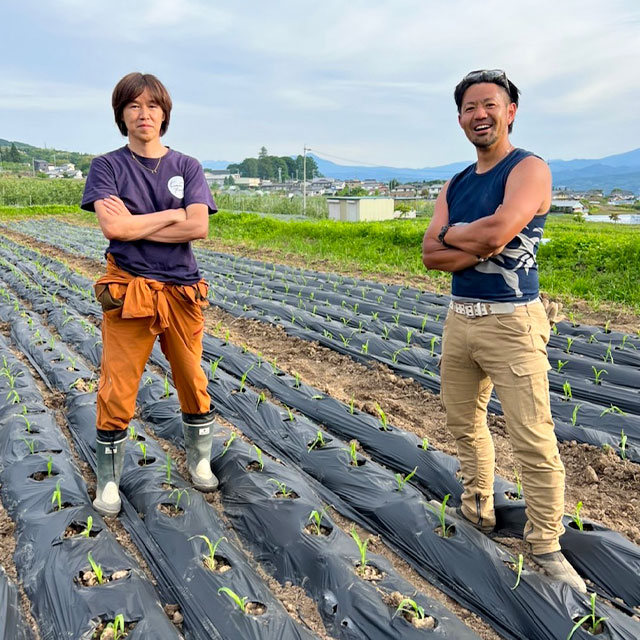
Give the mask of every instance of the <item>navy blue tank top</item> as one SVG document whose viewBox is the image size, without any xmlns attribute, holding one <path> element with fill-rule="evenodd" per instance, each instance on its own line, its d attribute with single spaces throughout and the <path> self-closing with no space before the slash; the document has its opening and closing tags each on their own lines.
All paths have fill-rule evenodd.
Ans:
<svg viewBox="0 0 640 640">
<path fill-rule="evenodd" d="M 457 298 L 479 299 L 501 302 L 527 302 L 539 296 L 539 283 L 536 256 L 546 219 L 546 214 L 535 216 L 527 226 L 508 243 L 503 252 L 487 261 L 453 273 L 452 295 Z M 447 192 L 447 200 L 449 212 L 449 224 L 466 224 L 492 214 L 503 201 L 507 179 L 511 171 L 521 160 L 535 154 L 521 149 L 514 149 L 494 167 L 485 173 L 477 174 L 475 162 L 450 180 Z"/>
</svg>

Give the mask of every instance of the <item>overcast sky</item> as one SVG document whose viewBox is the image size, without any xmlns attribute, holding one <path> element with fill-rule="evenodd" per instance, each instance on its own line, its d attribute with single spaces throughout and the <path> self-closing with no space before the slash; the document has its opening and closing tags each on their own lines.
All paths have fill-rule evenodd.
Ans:
<svg viewBox="0 0 640 640">
<path fill-rule="evenodd" d="M 475 157 L 458 124 L 452 89 L 467 71 L 480 68 L 503 68 L 523 93 L 511 141 L 548 159 L 594 158 L 640 147 L 640 0 L 483 0 L 326 0 L 322 2 L 246 0 L 226 3 L 209 0 L 0 0 L 0 138 L 98 154 L 120 146 L 124 143 L 113 122 L 109 95 L 120 77 L 133 70 L 155 73 L 170 90 L 175 104 L 165 144 L 201 159 L 237 161 L 256 154 L 262 144 L 274 155 L 301 154 L 304 144 L 329 160 L 411 167 L 434 166 Z"/>
</svg>

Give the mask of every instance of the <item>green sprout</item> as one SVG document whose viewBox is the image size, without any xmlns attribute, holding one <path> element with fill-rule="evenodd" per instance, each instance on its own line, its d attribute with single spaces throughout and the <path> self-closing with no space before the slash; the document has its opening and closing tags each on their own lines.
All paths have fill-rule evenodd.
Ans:
<svg viewBox="0 0 640 640">
<path fill-rule="evenodd" d="M 612 404 L 609 408 L 605 409 L 601 412 L 600 417 L 601 417 L 607 414 L 614 413 L 625 417 L 626 413 L 618 407 Z"/>
<path fill-rule="evenodd" d="M 300 374 L 296 372 L 294 374 L 295 380 L 294 387 L 298 389 L 300 388 L 301 378 Z"/>
<path fill-rule="evenodd" d="M 293 413 L 290 408 L 286 405 L 283 405 L 287 412 L 287 418 L 284 419 L 293 422 L 295 419 L 295 417 Z"/>
<path fill-rule="evenodd" d="M 572 399 L 572 393 L 571 386 L 569 381 L 565 381 L 563 384 L 564 400 L 568 401 Z"/>
<path fill-rule="evenodd" d="M 260 405 L 260 404 L 266 402 L 266 395 L 264 391 L 258 395 L 256 402 L 256 409 L 257 411 Z"/>
<path fill-rule="evenodd" d="M 421 448 L 426 451 L 429 447 L 429 441 L 427 437 L 423 437 L 421 444 Z"/>
<path fill-rule="evenodd" d="M 220 455 L 220 457 L 222 457 L 226 454 L 230 447 L 232 443 L 237 437 L 237 433 L 235 432 L 231 432 L 231 434 L 227 441 L 225 442 L 224 447 Z"/>
<path fill-rule="evenodd" d="M 215 377 L 216 371 L 220 363 L 220 362 L 223 358 L 223 356 L 218 357 L 215 361 L 210 361 L 210 368 L 211 378 L 214 379 Z"/>
<path fill-rule="evenodd" d="M 165 470 L 166 474 L 165 479 L 166 483 L 170 486 L 171 485 L 172 465 L 172 461 L 171 456 L 169 452 L 168 451 L 166 455 Z"/>
<path fill-rule="evenodd" d="M 563 367 L 569 362 L 568 360 L 566 361 L 558 360 L 557 363 L 557 369 L 558 373 L 561 373 Z"/>
<path fill-rule="evenodd" d="M 375 406 L 377 413 L 378 411 L 380 423 L 383 430 L 385 431 L 389 430 L 388 423 L 388 419 L 386 414 L 378 403 L 376 401 Z"/>
<path fill-rule="evenodd" d="M 452 494 L 446 494 L 439 508 L 435 508 L 435 507 L 431 505 L 427 505 L 438 518 L 440 525 L 441 537 L 446 538 L 450 537 L 450 531 L 454 528 L 453 524 L 446 526 L 446 505 L 451 495 Z"/>
<path fill-rule="evenodd" d="M 580 516 L 580 513 L 583 507 L 583 501 L 578 501 L 574 509 L 573 513 L 569 514 L 564 514 L 571 517 L 576 526 L 580 531 L 584 531 L 584 525 L 583 521 Z"/>
<path fill-rule="evenodd" d="M 353 466 L 359 466 L 359 462 L 357 452 L 357 444 L 358 444 L 356 440 L 351 440 L 349 449 L 342 449 L 349 454 L 349 463 Z"/>
<path fill-rule="evenodd" d="M 89 552 L 87 557 L 90 564 L 91 568 L 94 573 L 99 584 L 104 584 L 104 577 L 102 568 L 99 564 L 95 562 L 90 552 Z"/>
<path fill-rule="evenodd" d="M 607 350 L 603 358 L 603 362 L 606 363 L 609 361 L 613 364 L 614 364 L 614 360 L 612 354 L 612 346 L 610 342 L 607 348 L 607 349 Z"/>
<path fill-rule="evenodd" d="M 580 404 L 576 404 L 573 409 L 572 416 L 571 420 L 572 426 L 575 426 L 577 421 L 577 416 L 579 409 L 582 405 Z"/>
<path fill-rule="evenodd" d="M 57 504 L 57 509 L 58 511 L 62 510 L 62 496 L 60 486 L 60 481 L 59 479 L 52 494 L 51 503 L 53 504 Z"/>
<path fill-rule="evenodd" d="M 86 526 L 80 534 L 82 536 L 88 538 L 90 537 L 90 533 L 92 529 L 93 522 L 93 518 L 90 514 L 87 518 Z"/>
<path fill-rule="evenodd" d="M 199 534 L 190 537 L 189 540 L 193 540 L 195 538 L 199 538 L 205 541 L 209 552 L 207 556 L 203 554 L 203 558 L 206 565 L 210 570 L 215 571 L 217 563 L 216 564 L 215 553 L 219 545 L 223 540 L 228 541 L 225 536 L 220 537 L 215 543 L 212 543 L 210 539 L 205 535 Z"/>
<path fill-rule="evenodd" d="M 20 415 L 16 416 L 19 417 L 23 419 L 25 423 L 25 428 L 28 433 L 31 433 L 31 423 L 28 418 L 24 415 Z"/>
<path fill-rule="evenodd" d="M 522 495 L 522 483 L 520 477 L 516 468 L 514 467 L 513 469 L 515 478 L 516 490 L 517 499 L 521 499 Z"/>
<path fill-rule="evenodd" d="M 406 483 L 410 481 L 417 471 L 417 465 L 410 473 L 403 477 L 400 473 L 395 473 L 395 477 L 398 487 L 398 491 L 402 491 Z"/>
<path fill-rule="evenodd" d="M 425 613 L 424 608 L 416 603 L 414 599 L 408 598 L 404 598 L 399 604 L 393 616 L 394 617 L 400 613 L 405 613 L 418 619 L 419 620 L 423 620 L 425 617 Z"/>
<path fill-rule="evenodd" d="M 596 604 L 596 593 L 594 592 L 590 594 L 591 612 L 583 617 L 577 622 L 575 624 L 568 636 L 566 640 L 571 640 L 571 639 L 575 633 L 584 623 L 589 622 L 589 626 L 588 631 L 592 634 L 596 634 L 602 622 L 608 619 L 604 617 L 597 618 L 595 610 Z"/>
<path fill-rule="evenodd" d="M 315 447 L 319 447 L 320 448 L 325 446 L 325 442 L 323 434 L 321 430 L 318 430 L 315 439 L 309 447 L 307 452 L 311 452 Z"/>
<path fill-rule="evenodd" d="M 240 382 L 239 391 L 243 391 L 246 381 L 247 377 L 251 370 L 254 368 L 255 364 L 253 364 L 242 375 L 240 379 Z"/>
<path fill-rule="evenodd" d="M 440 340 L 438 336 L 433 336 L 430 341 L 430 356 L 433 357 L 435 356 L 436 350 L 435 352 L 435 347 L 436 345 L 439 341 Z"/>
<path fill-rule="evenodd" d="M 576 339 L 569 336 L 567 338 L 567 346 L 565 350 L 566 353 L 570 353 L 570 350 L 572 345 L 575 340 Z"/>
<path fill-rule="evenodd" d="M 47 476 L 50 477 L 51 477 L 53 464 L 52 456 L 49 456 L 47 463 Z"/>
<path fill-rule="evenodd" d="M 225 587 L 220 587 L 218 590 L 218 594 L 223 593 L 227 595 L 238 607 L 243 613 L 246 613 L 246 606 L 248 598 L 247 596 L 240 598 L 241 597 L 229 588 Z"/>
<path fill-rule="evenodd" d="M 124 637 L 125 629 L 125 623 L 123 614 L 117 614 L 114 619 L 113 622 L 109 622 L 106 626 L 101 635 L 101 639 L 107 637 L 105 633 L 108 630 L 112 630 L 114 635 L 110 636 L 115 640 L 119 640 Z"/>
<path fill-rule="evenodd" d="M 362 344 L 361 349 L 361 353 L 366 354 L 364 355 L 368 354 L 369 345 L 369 341 L 368 338 L 366 342 Z"/>
<path fill-rule="evenodd" d="M 273 483 L 277 485 L 278 489 L 277 494 L 281 494 L 284 498 L 288 498 L 292 496 L 293 492 L 287 488 L 286 484 L 281 482 L 274 478 L 271 478 L 267 481 Z"/>
<path fill-rule="evenodd" d="M 180 509 L 179 504 L 183 496 L 186 495 L 187 500 L 187 504 L 190 504 L 190 496 L 187 489 L 182 489 L 174 488 L 168 496 L 170 500 L 174 495 L 176 496 L 174 505 L 176 510 Z"/>
<path fill-rule="evenodd" d="M 264 468 L 263 456 L 262 451 L 258 446 L 254 445 L 254 450 L 255 448 L 257 458 L 257 462 L 260 468 L 261 472 Z"/>
<path fill-rule="evenodd" d="M 145 442 L 137 442 L 137 445 L 140 449 L 143 456 L 143 461 L 146 466 L 147 460 L 147 446 Z"/>
<path fill-rule="evenodd" d="M 603 374 L 608 374 L 607 370 L 603 369 L 598 370 L 595 366 L 591 366 L 594 373 L 594 382 L 597 386 L 602 384 L 601 378 Z"/>
<path fill-rule="evenodd" d="M 514 558 L 511 558 L 516 566 L 517 575 L 517 579 L 515 585 L 510 590 L 515 590 L 519 586 L 521 578 L 523 567 L 523 554 L 519 554 L 517 562 Z"/>
<path fill-rule="evenodd" d="M 428 323 L 429 318 L 428 314 L 425 313 L 421 323 L 421 332 L 424 333 L 425 328 L 427 321 Z"/>
<path fill-rule="evenodd" d="M 360 562 L 357 570 L 359 574 L 363 574 L 366 566 L 368 562 L 367 557 L 367 548 L 370 538 L 368 538 L 363 542 L 360 538 L 356 530 L 355 525 L 352 525 L 350 532 L 351 535 L 358 548 L 360 555 Z"/>
<path fill-rule="evenodd" d="M 307 521 L 311 521 L 314 527 L 315 527 L 316 535 L 321 536 L 321 525 L 323 517 L 332 506 L 333 505 L 328 505 L 319 511 L 317 510 L 312 510 Z"/>
<path fill-rule="evenodd" d="M 22 439 L 25 443 L 27 446 L 30 453 L 30 454 L 34 454 L 36 441 L 34 439 L 30 439 L 22 438 Z"/>
<path fill-rule="evenodd" d="M 627 456 L 626 450 L 627 444 L 627 436 L 624 431 L 625 430 L 621 430 L 620 452 L 620 453 L 622 460 L 626 460 Z"/>
<path fill-rule="evenodd" d="M 170 395 L 170 385 L 168 377 L 168 374 L 165 374 L 164 379 L 163 386 L 164 384 L 164 389 L 163 396 L 161 397 L 168 398 Z"/>
</svg>

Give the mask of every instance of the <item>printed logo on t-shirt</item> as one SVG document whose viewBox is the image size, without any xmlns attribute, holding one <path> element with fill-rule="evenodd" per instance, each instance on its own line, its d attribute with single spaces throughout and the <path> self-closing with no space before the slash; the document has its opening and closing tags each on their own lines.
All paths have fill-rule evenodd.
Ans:
<svg viewBox="0 0 640 640">
<path fill-rule="evenodd" d="M 178 199 L 182 199 L 184 195 L 184 178 L 181 176 L 174 176 L 169 179 L 168 184 L 168 188 L 171 194 Z"/>
</svg>

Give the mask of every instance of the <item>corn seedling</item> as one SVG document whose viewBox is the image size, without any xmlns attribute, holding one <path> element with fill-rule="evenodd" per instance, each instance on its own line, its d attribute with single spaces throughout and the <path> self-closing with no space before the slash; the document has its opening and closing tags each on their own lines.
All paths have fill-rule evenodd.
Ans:
<svg viewBox="0 0 640 640">
<path fill-rule="evenodd" d="M 388 326 L 387 325 L 383 325 L 382 330 L 383 336 L 382 334 L 383 339 L 387 340 L 389 336 L 390 330 Z"/>
<path fill-rule="evenodd" d="M 170 395 L 170 385 L 168 377 L 168 374 L 165 374 L 163 384 L 164 389 L 163 396 L 161 397 L 168 398 Z"/>
<path fill-rule="evenodd" d="M 182 489 L 174 488 L 169 495 L 170 500 L 175 494 L 175 501 L 174 505 L 176 510 L 180 509 L 179 504 L 183 496 L 186 494 L 187 504 L 190 504 L 190 496 L 187 489 Z"/>
<path fill-rule="evenodd" d="M 618 407 L 614 405 L 611 405 L 610 407 L 606 409 L 601 412 L 600 417 L 601 417 L 607 414 L 612 414 L 614 413 L 625 417 L 626 413 Z"/>
<path fill-rule="evenodd" d="M 368 538 L 363 542 L 358 535 L 358 534 L 354 525 L 351 526 L 350 533 L 358 548 L 360 555 L 360 561 L 358 569 L 357 569 L 360 574 L 364 573 L 367 562 L 367 547 L 370 539 Z"/>
<path fill-rule="evenodd" d="M 47 463 L 47 476 L 50 477 L 51 477 L 52 473 L 53 461 L 51 456 L 49 456 Z"/>
<path fill-rule="evenodd" d="M 147 460 L 147 446 L 145 442 L 138 442 L 137 445 L 140 449 L 143 457 L 144 464 L 146 464 Z"/>
<path fill-rule="evenodd" d="M 287 412 L 287 416 L 286 420 L 293 422 L 295 419 L 295 417 L 293 413 L 290 408 L 286 405 L 283 405 Z"/>
<path fill-rule="evenodd" d="M 350 464 L 354 466 L 358 466 L 357 443 L 354 439 L 350 444 L 349 449 L 342 449 L 349 454 L 349 460 Z"/>
<path fill-rule="evenodd" d="M 440 525 L 441 537 L 448 538 L 450 532 L 454 526 L 453 524 L 447 526 L 445 517 L 446 511 L 446 505 L 449 499 L 451 494 L 446 494 L 439 508 L 435 508 L 435 507 L 431 505 L 427 505 L 438 518 Z"/>
<path fill-rule="evenodd" d="M 572 393 L 571 386 L 569 381 L 565 381 L 563 384 L 564 400 L 568 401 L 572 399 Z"/>
<path fill-rule="evenodd" d="M 433 336 L 430 341 L 430 356 L 433 357 L 435 356 L 435 347 L 438 342 L 439 342 L 439 337 L 437 336 Z"/>
<path fill-rule="evenodd" d="M 625 347 L 625 346 L 630 339 L 630 336 L 624 334 L 620 348 L 621 348 L 622 351 Z M 629 344 L 633 349 L 637 351 L 637 347 L 632 343 L 634 342 L 629 342 Z"/>
<path fill-rule="evenodd" d="M 257 462 L 260 468 L 261 472 L 264 468 L 263 455 L 261 450 L 258 446 L 254 445 L 254 448 L 256 452 Z"/>
<path fill-rule="evenodd" d="M 260 404 L 266 402 L 266 396 L 265 392 L 261 392 L 258 396 L 257 400 L 256 401 L 256 410 L 257 410 Z"/>
<path fill-rule="evenodd" d="M 18 404 L 22 401 L 18 393 L 15 389 L 11 389 L 7 395 L 7 400 L 12 404 Z"/>
<path fill-rule="evenodd" d="M 622 460 L 626 460 L 627 456 L 626 452 L 627 442 L 627 436 L 624 431 L 625 430 L 621 430 L 620 452 L 620 453 Z"/>
<path fill-rule="evenodd" d="M 422 320 L 421 325 L 421 332 L 424 333 L 425 328 L 427 321 L 428 323 L 429 318 L 428 314 L 425 314 Z"/>
<path fill-rule="evenodd" d="M 166 483 L 170 486 L 171 485 L 172 465 L 172 460 L 169 452 L 168 451 L 166 455 L 165 470 L 165 479 Z"/>
<path fill-rule="evenodd" d="M 89 539 L 92 528 L 93 523 L 93 519 L 91 515 L 90 514 L 87 518 L 86 526 L 80 534 L 80 535 Z"/>
<path fill-rule="evenodd" d="M 422 440 L 421 444 L 421 448 L 426 451 L 429 447 L 429 441 L 427 437 L 424 437 Z"/>
<path fill-rule="evenodd" d="M 580 513 L 583 507 L 583 502 L 579 501 L 576 505 L 572 514 L 567 514 L 570 518 L 571 517 L 576 526 L 580 531 L 584 531 L 584 525 L 583 521 L 580 516 Z"/>
<path fill-rule="evenodd" d="M 36 441 L 32 439 L 29 440 L 25 438 L 21 438 L 25 443 L 27 446 L 30 453 L 30 454 L 34 454 L 35 450 L 35 445 Z"/>
<path fill-rule="evenodd" d="M 325 443 L 325 442 L 322 431 L 318 430 L 315 440 L 312 442 L 308 449 L 308 453 L 312 450 L 317 447 L 324 447 Z"/>
<path fill-rule="evenodd" d="M 25 415 L 19 415 L 18 417 L 22 418 L 24 420 L 25 424 L 25 428 L 28 433 L 31 433 L 31 423 Z"/>
<path fill-rule="evenodd" d="M 270 362 L 272 370 L 274 374 L 278 372 L 277 359 L 277 357 L 273 357 L 275 358 Z"/>
<path fill-rule="evenodd" d="M 416 603 L 414 599 L 408 598 L 404 598 L 399 604 L 395 612 L 393 617 L 397 616 L 397 615 L 402 613 L 406 613 L 418 619 L 419 620 L 423 620 L 425 617 L 425 613 L 424 608 Z"/>
<path fill-rule="evenodd" d="M 558 373 L 561 373 L 562 369 L 569 361 L 565 361 L 559 360 L 557 362 L 557 369 Z"/>
<path fill-rule="evenodd" d="M 393 363 L 397 363 L 399 354 L 404 351 L 408 351 L 410 347 L 402 347 L 392 353 L 392 361 Z"/>
<path fill-rule="evenodd" d="M 238 437 L 236 432 L 231 432 L 231 434 L 225 444 L 221 454 L 220 453 L 220 457 L 222 457 L 226 454 L 234 440 Z"/>
<path fill-rule="evenodd" d="M 210 361 L 210 368 L 211 378 L 214 379 L 216 371 L 220 363 L 220 362 L 223 358 L 223 356 L 218 357 L 215 361 Z"/>
<path fill-rule="evenodd" d="M 361 353 L 368 354 L 369 342 L 368 338 L 367 340 L 361 347 Z"/>
<path fill-rule="evenodd" d="M 378 319 L 379 313 L 380 312 L 373 312 L 372 315 L 372 320 L 375 321 Z"/>
<path fill-rule="evenodd" d="M 515 591 L 519 585 L 523 568 L 523 554 L 519 554 L 517 562 L 513 557 L 512 560 L 516 566 L 517 575 L 516 584 L 510 589 Z"/>
<path fill-rule="evenodd" d="M 403 477 L 400 473 L 395 473 L 395 477 L 398 487 L 398 491 L 402 491 L 406 483 L 414 476 L 417 471 L 417 465 L 410 473 Z"/>
<path fill-rule="evenodd" d="M 400 316 L 399 312 L 398 314 L 391 315 L 395 326 L 399 326 Z"/>
<path fill-rule="evenodd" d="M 577 416 L 579 409 L 582 405 L 577 403 L 574 407 L 571 420 L 572 426 L 575 426 L 577 421 Z"/>
<path fill-rule="evenodd" d="M 601 623 L 605 621 L 608 617 L 602 617 L 598 618 L 595 611 L 596 603 L 596 593 L 594 592 L 590 594 L 591 612 L 583 617 L 578 621 L 575 624 L 568 636 L 566 640 L 571 640 L 571 639 L 575 633 L 584 623 L 589 622 L 589 626 L 588 631 L 592 634 L 596 634 L 600 627 Z"/>
<path fill-rule="evenodd" d="M 227 538 L 223 536 L 218 539 L 215 543 L 212 543 L 210 539 L 205 535 L 200 534 L 189 537 L 189 541 L 194 539 L 197 538 L 203 539 L 206 544 L 209 552 L 207 556 L 203 554 L 203 558 L 207 566 L 210 570 L 215 571 L 216 567 L 215 553 L 218 547 L 222 540 L 227 541 Z"/>
<path fill-rule="evenodd" d="M 380 423 L 383 430 L 386 431 L 389 429 L 388 424 L 388 419 L 386 414 L 378 403 L 376 401 L 375 406 L 377 413 L 378 411 Z"/>
<path fill-rule="evenodd" d="M 105 628 L 101 635 L 101 640 L 104 636 L 106 638 L 105 632 L 108 630 L 112 630 L 113 634 L 111 637 L 115 640 L 119 640 L 124 637 L 125 629 L 125 623 L 123 614 L 117 614 L 112 622 L 108 623 Z"/>
<path fill-rule="evenodd" d="M 293 492 L 287 488 L 286 484 L 281 482 L 274 478 L 270 478 L 267 482 L 272 482 L 277 485 L 278 489 L 277 493 L 282 495 L 283 497 L 287 498 L 292 496 Z"/>
<path fill-rule="evenodd" d="M 566 353 L 570 353 L 570 350 L 572 345 L 575 340 L 575 339 L 569 336 L 567 338 L 567 346 L 565 350 Z"/>
<path fill-rule="evenodd" d="M 296 372 L 294 372 L 294 376 L 295 380 L 294 387 L 298 389 L 300 388 L 301 378 L 300 374 Z"/>
<path fill-rule="evenodd" d="M 346 337 L 341 334 L 340 333 L 340 337 L 344 346 L 349 346 L 351 339 Z"/>
<path fill-rule="evenodd" d="M 52 494 L 51 502 L 53 505 L 57 505 L 57 509 L 58 511 L 62 510 L 62 496 L 60 486 L 60 479 L 56 484 L 55 488 Z"/>
<path fill-rule="evenodd" d="M 515 478 L 516 490 L 516 494 L 518 499 L 521 499 L 522 495 L 522 484 L 517 469 L 514 467 L 513 469 Z"/>
<path fill-rule="evenodd" d="M 328 505 L 319 511 L 313 509 L 307 521 L 312 522 L 312 523 L 316 531 L 316 535 L 321 536 L 321 525 L 323 517 L 332 505 Z"/>
<path fill-rule="evenodd" d="M 240 598 L 240 596 L 230 589 L 226 587 L 220 587 L 218 590 L 218 594 L 223 593 L 227 595 L 238 607 L 243 613 L 246 613 L 246 606 L 248 598 L 247 596 Z"/>
<path fill-rule="evenodd" d="M 595 366 L 591 366 L 594 373 L 594 382 L 597 386 L 602 384 L 602 380 L 601 379 L 602 375 L 608 374 L 608 372 L 604 369 L 600 369 L 598 370 Z"/>
<path fill-rule="evenodd" d="M 94 573 L 99 584 L 103 584 L 104 580 L 103 571 L 101 565 L 95 562 L 90 552 L 89 552 L 87 557 L 90 564 L 91 568 Z"/>
<path fill-rule="evenodd" d="M 608 361 L 614 364 L 614 360 L 612 354 L 612 346 L 610 342 L 607 348 L 607 350 L 603 358 L 603 362 L 607 364 Z"/>
</svg>

